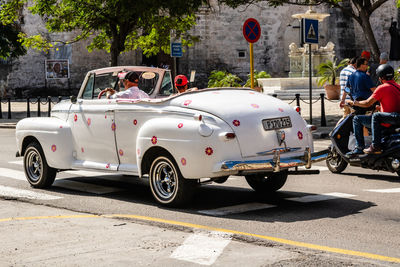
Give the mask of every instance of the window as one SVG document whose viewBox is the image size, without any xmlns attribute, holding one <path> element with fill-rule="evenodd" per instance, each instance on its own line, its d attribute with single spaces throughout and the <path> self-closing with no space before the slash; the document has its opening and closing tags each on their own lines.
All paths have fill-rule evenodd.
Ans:
<svg viewBox="0 0 400 267">
<path fill-rule="evenodd" d="M 238 57 L 239 58 L 246 58 L 246 50 L 237 50 L 238 54 L 237 53 Z"/>
<path fill-rule="evenodd" d="M 91 74 L 87 82 L 82 96 L 84 100 L 85 99 L 92 99 L 93 97 L 93 90 L 94 78 L 94 74 Z"/>
<path fill-rule="evenodd" d="M 164 76 L 161 87 L 159 94 L 162 95 L 168 96 L 174 93 L 175 93 L 175 91 L 172 82 L 171 73 L 170 71 L 166 71 Z"/>
</svg>

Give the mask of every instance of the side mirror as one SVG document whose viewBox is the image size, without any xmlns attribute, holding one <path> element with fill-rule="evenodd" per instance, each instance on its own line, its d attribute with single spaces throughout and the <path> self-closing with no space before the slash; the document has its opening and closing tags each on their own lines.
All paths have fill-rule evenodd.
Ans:
<svg viewBox="0 0 400 267">
<path fill-rule="evenodd" d="M 72 104 L 75 104 L 77 101 L 77 96 L 70 96 L 70 100 Z"/>
</svg>

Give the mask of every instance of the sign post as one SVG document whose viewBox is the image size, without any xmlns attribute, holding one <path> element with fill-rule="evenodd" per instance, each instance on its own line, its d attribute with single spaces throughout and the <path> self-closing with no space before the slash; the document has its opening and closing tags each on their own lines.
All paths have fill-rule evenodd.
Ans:
<svg viewBox="0 0 400 267">
<path fill-rule="evenodd" d="M 243 29 L 243 34 L 245 39 L 249 42 L 250 62 L 250 72 L 251 84 L 251 88 L 254 89 L 254 71 L 253 50 L 253 43 L 257 42 L 259 39 L 261 34 L 261 30 L 260 25 L 257 20 L 253 18 L 249 18 L 244 22 Z"/>
<path fill-rule="evenodd" d="M 318 20 L 310 19 L 302 19 L 303 37 L 304 38 L 303 42 L 307 44 L 309 44 L 309 100 L 310 124 L 312 124 L 312 54 L 311 45 L 314 44 L 318 44 Z"/>
</svg>

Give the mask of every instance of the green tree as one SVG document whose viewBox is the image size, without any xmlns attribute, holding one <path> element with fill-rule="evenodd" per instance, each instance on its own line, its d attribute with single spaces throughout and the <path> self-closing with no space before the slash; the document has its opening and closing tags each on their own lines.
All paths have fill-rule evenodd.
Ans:
<svg viewBox="0 0 400 267">
<path fill-rule="evenodd" d="M 11 58 L 17 58 L 17 57 L 25 54 L 26 50 L 23 46 L 18 37 L 20 30 L 19 24 L 15 23 L 7 24 L 0 23 L 0 58 L 4 59 Z M 0 10 L 2 10 L 4 3 L 5 5 L 5 0 L 0 0 Z"/>
<path fill-rule="evenodd" d="M 375 38 L 371 25 L 370 18 L 374 11 L 381 7 L 384 3 L 393 0 L 348 0 L 351 4 L 348 6 L 343 4 L 344 0 L 219 0 L 222 2 L 226 3 L 227 5 L 235 8 L 241 5 L 257 3 L 258 2 L 267 2 L 271 6 L 277 7 L 283 4 L 304 5 L 317 5 L 324 4 L 330 7 L 337 8 L 346 15 L 353 18 L 361 27 L 364 33 L 366 39 L 372 52 L 373 57 L 375 61 L 379 61 L 380 51 Z M 395 0 L 398 7 L 400 7 L 400 0 Z"/>
<path fill-rule="evenodd" d="M 196 40 L 196 36 L 190 36 L 187 32 L 195 23 L 195 13 L 202 4 L 204 0 L 144 0 L 140 1 L 124 0 L 36 0 L 32 2 L 28 0 L 8 0 L 0 13 L 0 17 L 3 23 L 13 23 L 18 20 L 18 15 L 23 7 L 30 3 L 31 5 L 28 9 L 32 14 L 41 16 L 46 23 L 47 30 L 51 33 L 78 31 L 78 33 L 73 40 L 63 41 L 69 43 L 92 37 L 91 42 L 88 47 L 89 52 L 95 49 L 105 50 L 111 54 L 111 66 L 118 65 L 118 57 L 120 53 L 141 48 L 146 56 L 157 54 L 160 50 L 169 53 L 170 33 L 171 29 L 175 31 L 176 36 L 181 37 L 183 45 L 190 45 Z M 49 40 L 44 36 L 40 35 L 28 36 L 22 33 L 20 36 L 24 46 L 45 50 L 55 45 L 54 40 Z"/>
</svg>

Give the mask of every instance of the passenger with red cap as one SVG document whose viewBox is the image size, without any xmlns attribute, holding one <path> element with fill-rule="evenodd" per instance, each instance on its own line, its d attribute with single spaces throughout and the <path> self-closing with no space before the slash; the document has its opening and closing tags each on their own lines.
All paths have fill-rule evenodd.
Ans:
<svg viewBox="0 0 400 267">
<path fill-rule="evenodd" d="M 174 82 L 175 82 L 175 86 L 179 93 L 183 93 L 187 91 L 197 90 L 197 88 L 192 88 L 188 89 L 188 80 L 186 76 L 181 74 L 176 76 Z"/>
</svg>

